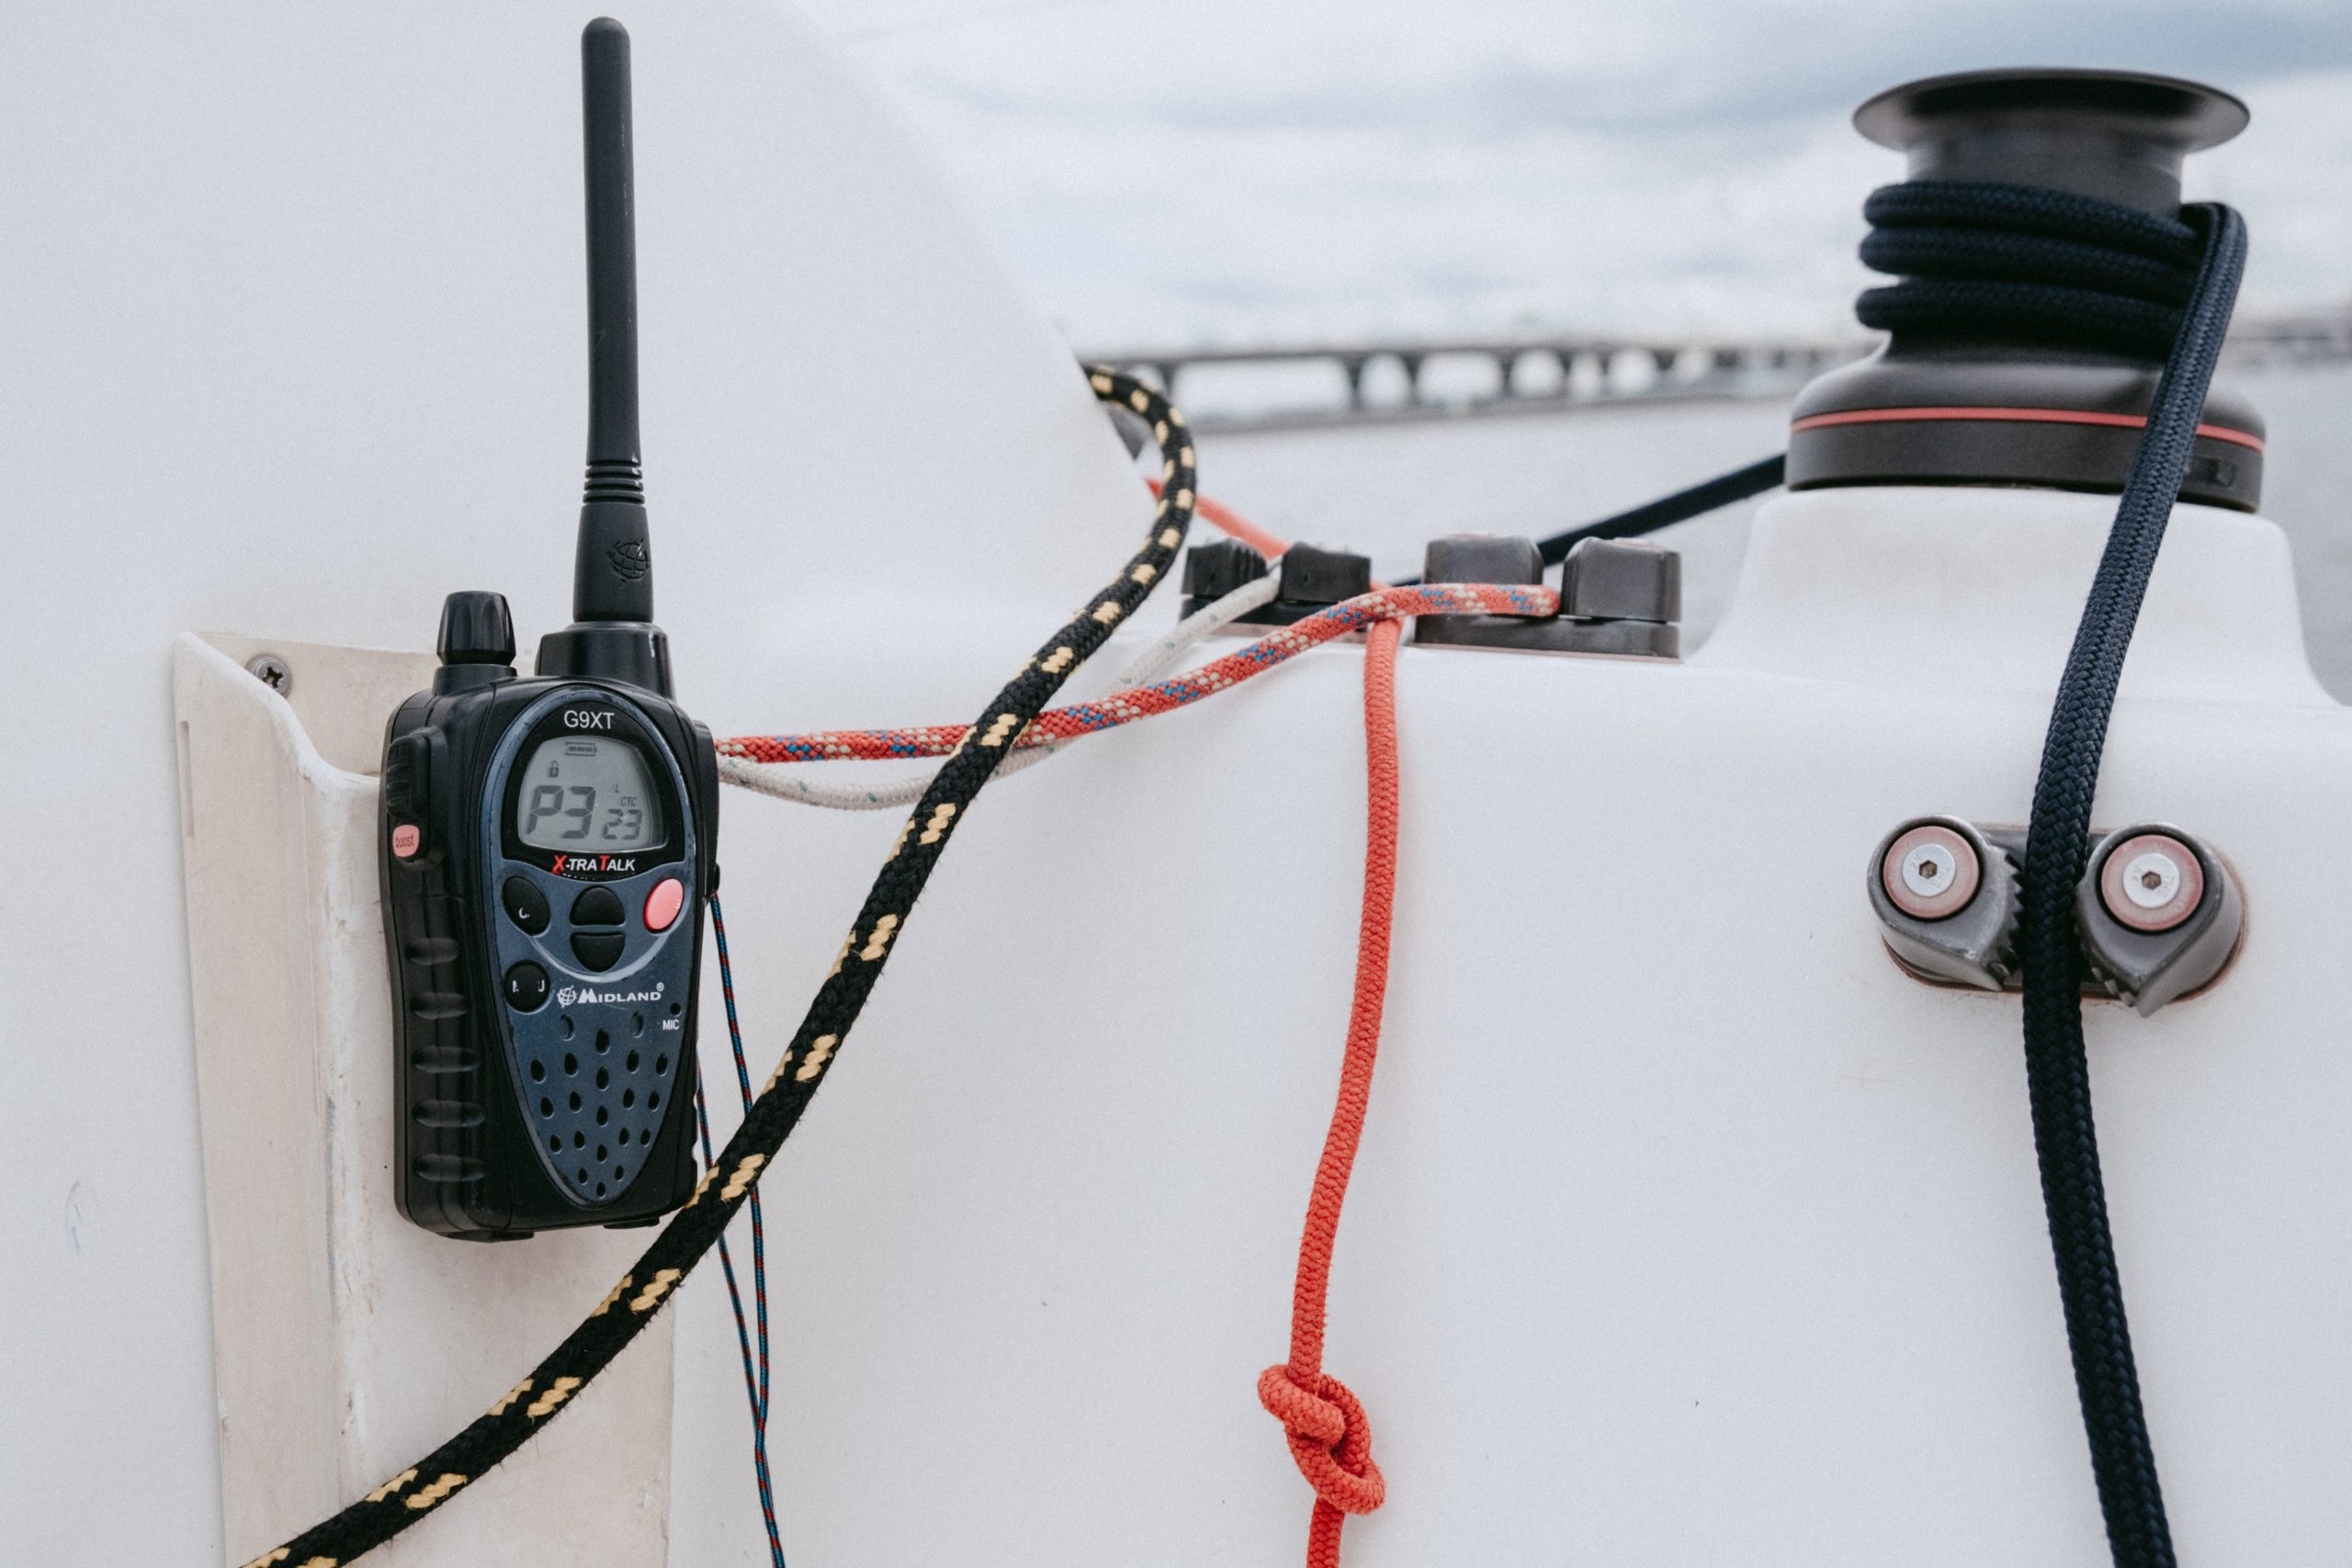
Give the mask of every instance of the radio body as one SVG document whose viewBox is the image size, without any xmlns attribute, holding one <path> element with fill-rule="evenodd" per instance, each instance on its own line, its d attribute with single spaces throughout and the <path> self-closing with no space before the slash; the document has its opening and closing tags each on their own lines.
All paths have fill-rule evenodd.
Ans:
<svg viewBox="0 0 2352 1568">
<path fill-rule="evenodd" d="M 695 1080 L 695 1012 L 704 900 L 714 888 L 718 779 L 710 735 L 662 694 L 616 682 L 561 677 L 524 678 L 451 641 L 448 624 L 468 619 L 453 601 L 435 685 L 403 703 L 388 726 L 382 798 L 384 907 L 397 1003 L 399 1207 L 413 1222 L 447 1235 L 493 1240 L 565 1224 L 646 1223 L 688 1197 L 696 1177 L 690 1104 Z"/>
<path fill-rule="evenodd" d="M 687 1200 L 695 1186 L 695 1014 L 704 901 L 717 889 L 718 767 L 710 736 L 673 702 L 667 637 L 653 621 L 652 566 L 639 447 L 628 41 L 619 24 L 600 18 L 582 37 L 590 360 L 588 457 L 575 553 L 572 625 L 542 638 L 533 677 L 518 677 L 508 605 L 496 592 L 453 592 L 444 604 L 435 685 L 404 702 L 389 722 L 380 795 L 382 888 L 396 1022 L 398 1208 L 413 1222 L 444 1235 L 492 1241 L 562 1226 L 644 1224 Z"/>
</svg>

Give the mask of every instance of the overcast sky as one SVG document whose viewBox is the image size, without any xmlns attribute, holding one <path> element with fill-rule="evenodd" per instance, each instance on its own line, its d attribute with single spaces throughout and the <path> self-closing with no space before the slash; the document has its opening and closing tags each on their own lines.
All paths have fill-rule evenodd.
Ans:
<svg viewBox="0 0 2352 1568">
<path fill-rule="evenodd" d="M 2240 204 L 2254 233 L 2247 302 L 2269 308 L 2352 302 L 2352 0 L 1936 0 L 1612 3 L 1583 0 L 802 0 L 901 105 L 1041 299 L 1080 348 L 1284 341 L 1322 335 L 1498 331 L 1529 322 L 1621 330 L 1839 331 L 1867 275 L 1852 258 L 1865 192 L 1901 175 L 1900 157 L 1860 141 L 1847 116 L 1871 92 L 1920 75 L 1996 64 L 2111 65 L 2193 76 L 2238 93 L 2254 109 L 2253 130 L 2231 147 L 2191 160 L 2190 192 Z"/>
</svg>

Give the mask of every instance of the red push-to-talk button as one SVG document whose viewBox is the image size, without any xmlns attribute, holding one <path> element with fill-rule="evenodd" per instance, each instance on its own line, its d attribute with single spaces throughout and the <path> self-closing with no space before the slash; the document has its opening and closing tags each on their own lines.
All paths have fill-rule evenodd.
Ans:
<svg viewBox="0 0 2352 1568">
<path fill-rule="evenodd" d="M 646 901 L 643 913 L 644 924 L 649 931 L 657 932 L 667 929 L 676 919 L 683 906 L 684 892 L 682 883 L 677 878 L 666 878 L 652 888 Z"/>
<path fill-rule="evenodd" d="M 421 846 L 421 828 L 413 824 L 401 824 L 394 827 L 391 835 L 391 849 L 397 858 L 413 858 Z"/>
</svg>

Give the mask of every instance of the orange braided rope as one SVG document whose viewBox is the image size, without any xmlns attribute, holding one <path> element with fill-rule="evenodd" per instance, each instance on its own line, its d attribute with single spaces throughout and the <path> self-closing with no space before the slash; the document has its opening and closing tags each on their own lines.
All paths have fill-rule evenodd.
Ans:
<svg viewBox="0 0 2352 1568">
<path fill-rule="evenodd" d="M 983 744 L 1027 747 L 1069 739 L 1187 705 L 1346 632 L 1368 628 L 1363 679 L 1367 776 L 1367 831 L 1356 972 L 1338 1094 L 1307 1206 L 1295 1284 L 1290 1356 L 1261 1373 L 1257 1385 L 1261 1404 L 1282 1423 L 1294 1461 L 1315 1492 L 1306 1551 L 1306 1568 L 1337 1568 L 1345 1517 L 1377 1509 L 1385 1500 L 1385 1479 L 1372 1457 L 1368 1416 L 1353 1391 L 1322 1369 L 1329 1279 L 1341 1211 L 1368 1105 L 1383 1018 L 1393 915 L 1400 795 L 1395 673 L 1404 616 L 1452 612 L 1545 615 L 1556 612 L 1557 597 L 1549 589 L 1437 585 L 1375 591 L 1321 613 L 1185 676 L 1094 703 L 1046 712 L 1019 735 L 983 737 Z M 727 739 L 718 743 L 720 752 L 768 762 L 948 754 L 965 743 L 968 726 Z M 1204 497 L 1202 515 L 1272 558 L 1283 553 L 1284 543 Z"/>
<path fill-rule="evenodd" d="M 1395 688 L 1399 627 L 1386 621 L 1369 632 L 1363 678 L 1368 799 L 1366 848 L 1355 982 L 1337 1100 L 1307 1205 L 1295 1289 L 1290 1351 L 1286 1361 L 1266 1369 L 1257 1382 L 1261 1404 L 1283 1425 L 1293 1459 L 1316 1492 L 1306 1557 L 1307 1568 L 1337 1568 L 1345 1515 L 1371 1512 L 1385 1501 L 1385 1480 L 1371 1456 L 1368 1418 L 1354 1393 L 1322 1369 L 1328 1282 L 1340 1217 L 1368 1105 L 1384 1010 L 1392 924 L 1399 807 L 1399 768 Z"/>
</svg>

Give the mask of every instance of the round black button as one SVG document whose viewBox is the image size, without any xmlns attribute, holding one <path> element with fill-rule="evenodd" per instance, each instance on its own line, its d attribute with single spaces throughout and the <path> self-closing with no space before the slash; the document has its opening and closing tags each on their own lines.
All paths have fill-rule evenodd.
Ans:
<svg viewBox="0 0 2352 1568">
<path fill-rule="evenodd" d="M 527 933 L 536 935 L 547 930 L 550 918 L 550 909 L 547 899 L 537 886 L 526 876 L 515 875 L 507 879 L 503 887 L 503 902 L 507 913 L 516 926 Z"/>
<path fill-rule="evenodd" d="M 549 981 L 547 972 L 537 964 L 527 960 L 514 964 L 503 976 L 504 996 L 509 1006 L 518 1011 L 530 1012 L 544 1005 L 549 994 Z"/>
<path fill-rule="evenodd" d="M 625 922 L 625 910 L 621 900 L 611 887 L 600 885 L 590 886 L 578 897 L 572 908 L 571 919 L 575 926 L 618 926 Z"/>
</svg>

